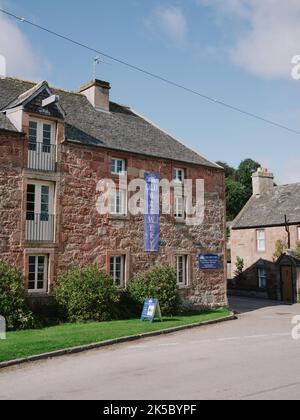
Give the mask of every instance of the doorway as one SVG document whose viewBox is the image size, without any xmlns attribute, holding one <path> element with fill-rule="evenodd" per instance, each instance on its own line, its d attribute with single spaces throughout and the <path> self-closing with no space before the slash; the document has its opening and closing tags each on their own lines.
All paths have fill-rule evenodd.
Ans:
<svg viewBox="0 0 300 420">
<path fill-rule="evenodd" d="M 282 266 L 281 269 L 281 281 L 282 297 L 282 301 L 290 303 L 294 303 L 293 282 L 293 270 L 292 266 Z"/>
</svg>

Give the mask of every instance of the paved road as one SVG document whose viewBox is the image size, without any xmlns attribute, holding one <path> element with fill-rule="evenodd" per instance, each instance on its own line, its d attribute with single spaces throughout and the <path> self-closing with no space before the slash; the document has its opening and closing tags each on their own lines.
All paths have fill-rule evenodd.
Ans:
<svg viewBox="0 0 300 420">
<path fill-rule="evenodd" d="M 190 330 L 163 337 L 153 338 L 137 342 L 36 363 L 16 368 L 12 368 L 0 371 L 0 399 L 184 399 L 300 399 L 300 341 L 293 340 L 291 336 L 291 320 L 294 315 L 300 315 L 300 305 L 290 306 L 279 306 L 275 303 L 233 298 L 231 302 L 233 307 L 241 313 L 240 320 L 214 326 Z"/>
</svg>

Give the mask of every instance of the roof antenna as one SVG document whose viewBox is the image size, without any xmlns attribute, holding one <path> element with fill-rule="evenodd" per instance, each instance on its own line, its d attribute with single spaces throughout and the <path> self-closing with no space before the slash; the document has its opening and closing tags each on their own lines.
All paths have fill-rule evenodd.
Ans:
<svg viewBox="0 0 300 420">
<path fill-rule="evenodd" d="M 94 57 L 93 62 L 93 80 L 96 80 L 97 69 L 97 65 L 102 64 L 111 64 L 109 63 L 104 60 L 99 56 L 96 57 Z"/>
</svg>

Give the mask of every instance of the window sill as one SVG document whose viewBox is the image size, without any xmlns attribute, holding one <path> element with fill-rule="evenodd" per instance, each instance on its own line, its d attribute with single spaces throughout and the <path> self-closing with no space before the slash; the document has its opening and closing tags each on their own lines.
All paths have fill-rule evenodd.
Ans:
<svg viewBox="0 0 300 420">
<path fill-rule="evenodd" d="M 191 288 L 191 286 L 189 285 L 184 285 L 186 286 L 181 285 L 177 285 L 177 288 L 180 290 L 186 290 Z"/>
<path fill-rule="evenodd" d="M 33 291 L 27 290 L 27 293 L 29 297 L 34 297 L 38 298 L 42 297 L 46 297 L 50 296 L 50 293 L 46 291 Z"/>
<path fill-rule="evenodd" d="M 128 215 L 119 215 L 109 214 L 109 218 L 110 220 L 114 220 L 129 221 L 130 220 L 130 216 Z"/>
<path fill-rule="evenodd" d="M 184 218 L 179 218 L 175 217 L 174 220 L 176 224 L 186 224 L 186 219 Z"/>
</svg>

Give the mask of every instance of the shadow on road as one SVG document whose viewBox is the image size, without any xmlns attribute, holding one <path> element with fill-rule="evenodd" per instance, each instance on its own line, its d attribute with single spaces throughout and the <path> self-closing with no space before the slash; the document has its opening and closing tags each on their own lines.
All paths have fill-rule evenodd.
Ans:
<svg viewBox="0 0 300 420">
<path fill-rule="evenodd" d="M 251 298 L 229 296 L 228 299 L 230 308 L 235 312 L 239 314 L 242 314 L 251 312 L 270 307 L 277 307 L 285 305 L 281 302 L 268 300 Z"/>
</svg>

